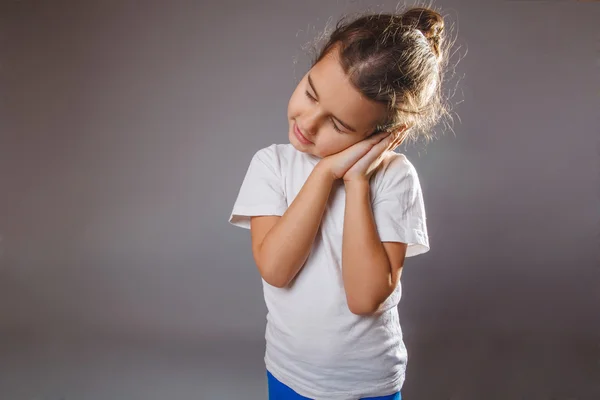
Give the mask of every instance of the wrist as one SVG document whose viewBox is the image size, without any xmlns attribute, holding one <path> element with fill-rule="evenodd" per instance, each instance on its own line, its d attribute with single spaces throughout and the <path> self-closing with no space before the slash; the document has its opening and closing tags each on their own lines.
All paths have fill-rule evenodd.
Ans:
<svg viewBox="0 0 600 400">
<path fill-rule="evenodd" d="M 332 184 L 337 179 L 329 167 L 325 159 L 321 159 L 316 165 L 313 171 L 313 173 L 317 174 L 320 178 L 325 180 Z"/>
<path fill-rule="evenodd" d="M 344 179 L 344 184 L 346 188 L 346 190 L 369 190 L 370 188 L 370 182 L 368 178 L 366 177 L 359 177 L 361 178 Z"/>
</svg>

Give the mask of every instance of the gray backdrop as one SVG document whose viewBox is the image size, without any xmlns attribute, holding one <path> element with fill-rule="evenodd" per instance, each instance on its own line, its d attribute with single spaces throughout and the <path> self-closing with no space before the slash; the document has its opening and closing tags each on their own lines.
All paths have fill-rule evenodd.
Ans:
<svg viewBox="0 0 600 400">
<path fill-rule="evenodd" d="M 259 276 L 252 261 L 249 232 L 227 225 L 227 219 L 251 157 L 259 148 L 287 141 L 286 107 L 296 82 L 306 71 L 310 57 L 301 47 L 321 31 L 328 19 L 361 9 L 393 10 L 396 2 L 340 1 L 62 1 L 4 0 L 0 10 L 0 399 L 264 399 L 263 340 L 265 312 Z M 410 356 L 405 392 L 406 399 L 600 399 L 599 117 L 599 3 L 564 1 L 438 1 L 458 37 L 454 86 L 459 79 L 454 129 L 432 143 L 403 148 L 419 172 L 424 191 L 432 249 L 429 254 L 408 260 L 402 280 L 401 320 Z"/>
</svg>

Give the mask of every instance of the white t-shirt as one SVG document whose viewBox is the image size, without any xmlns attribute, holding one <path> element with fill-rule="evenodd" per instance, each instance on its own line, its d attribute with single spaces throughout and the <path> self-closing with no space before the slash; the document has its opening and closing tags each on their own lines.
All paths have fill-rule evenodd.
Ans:
<svg viewBox="0 0 600 400">
<path fill-rule="evenodd" d="M 272 375 L 301 395 L 312 399 L 347 400 L 387 395 L 400 391 L 404 380 L 407 355 L 399 322 L 397 306 L 401 296 L 400 283 L 384 304 L 383 312 L 370 316 L 358 316 L 350 312 L 346 300 L 342 276 L 342 238 L 345 202 L 345 187 L 339 179 L 334 185 L 310 254 L 290 288 L 276 288 L 263 281 L 264 298 L 268 309 L 267 319 L 265 364 Z M 429 250 L 425 211 L 419 179 L 413 166 L 404 155 L 391 152 L 371 180 L 371 199 L 375 222 L 381 240 L 385 242 L 402 242 L 408 244 L 407 257 L 418 255 Z M 319 159 L 314 156 L 297 151 L 291 144 L 269 146 L 260 150 L 254 155 L 240 190 L 229 221 L 236 226 L 250 228 L 250 216 L 273 215 L 282 216 L 300 190 Z"/>
</svg>

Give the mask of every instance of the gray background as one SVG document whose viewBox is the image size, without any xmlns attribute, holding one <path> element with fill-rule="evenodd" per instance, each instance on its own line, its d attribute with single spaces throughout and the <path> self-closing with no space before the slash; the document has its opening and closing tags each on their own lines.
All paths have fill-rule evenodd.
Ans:
<svg viewBox="0 0 600 400">
<path fill-rule="evenodd" d="M 369 7 L 393 11 L 396 2 L 336 1 L 52 1 L 0 1 L 0 399 L 265 399 L 263 340 L 265 312 L 259 276 L 252 261 L 249 232 L 227 225 L 229 213 L 251 157 L 258 148 L 287 141 L 286 106 L 297 81 L 306 71 L 310 57 L 301 47 L 323 28 L 328 18 Z M 404 394 L 405 399 L 600 399 L 599 117 L 599 4 L 563 1 L 438 1 L 458 37 L 454 86 L 460 78 L 454 128 L 426 147 L 414 144 L 404 150 L 420 172 L 428 214 L 432 252 L 407 261 L 404 275 L 401 319 L 409 352 L 409 365 Z"/>
</svg>

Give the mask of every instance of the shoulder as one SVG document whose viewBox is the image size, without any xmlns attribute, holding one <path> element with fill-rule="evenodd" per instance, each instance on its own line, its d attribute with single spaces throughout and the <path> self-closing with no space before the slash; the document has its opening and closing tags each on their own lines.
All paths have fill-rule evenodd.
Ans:
<svg viewBox="0 0 600 400">
<path fill-rule="evenodd" d="M 414 166 L 404 154 L 392 152 L 389 152 L 382 162 L 380 167 L 376 173 L 375 180 L 375 186 L 378 191 L 385 191 L 391 187 L 406 186 L 411 187 L 420 186 L 417 172 Z"/>
<path fill-rule="evenodd" d="M 292 156 L 294 148 L 289 144 L 272 144 L 268 146 L 263 148 L 262 148 L 255 152 L 253 158 L 263 161 L 275 163 L 289 158 Z"/>
<path fill-rule="evenodd" d="M 286 145 L 276 144 L 272 144 L 260 149 L 254 153 L 251 163 L 254 164 L 263 164 L 270 168 L 279 169 L 283 160 L 284 160 L 288 157 L 286 153 L 287 153 Z"/>
<path fill-rule="evenodd" d="M 409 160 L 404 153 L 389 152 L 382 162 L 382 167 L 389 173 L 396 173 L 409 172 L 415 170 L 414 166 Z"/>
<path fill-rule="evenodd" d="M 259 150 L 254 154 L 252 162 L 255 163 L 261 163 L 273 169 L 280 171 L 287 171 L 301 164 L 314 163 L 310 158 L 297 150 L 289 143 L 287 144 L 273 144 Z"/>
<path fill-rule="evenodd" d="M 287 174 L 291 165 L 295 165 L 298 157 L 297 152 L 291 144 L 272 144 L 263 148 L 262 148 L 255 152 L 250 163 L 249 168 L 253 175 L 260 174 L 264 175 L 266 174 L 281 177 Z"/>
</svg>

